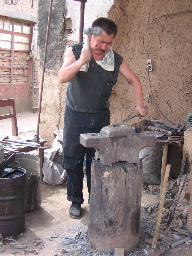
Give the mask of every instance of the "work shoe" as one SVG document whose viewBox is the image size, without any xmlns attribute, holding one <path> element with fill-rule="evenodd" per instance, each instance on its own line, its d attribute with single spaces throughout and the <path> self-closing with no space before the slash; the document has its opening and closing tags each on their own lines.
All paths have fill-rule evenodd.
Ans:
<svg viewBox="0 0 192 256">
<path fill-rule="evenodd" d="M 79 203 L 72 202 L 72 205 L 70 206 L 69 213 L 70 217 L 76 219 L 80 219 L 81 217 L 82 212 L 81 208 L 81 204 Z"/>
</svg>

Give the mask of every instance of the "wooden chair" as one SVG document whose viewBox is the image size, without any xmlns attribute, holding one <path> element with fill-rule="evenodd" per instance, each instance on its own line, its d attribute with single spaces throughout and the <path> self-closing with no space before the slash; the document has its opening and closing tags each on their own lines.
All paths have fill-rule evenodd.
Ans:
<svg viewBox="0 0 192 256">
<path fill-rule="evenodd" d="M 11 99 L 4 99 L 0 100 L 0 108 L 4 107 L 8 107 L 9 108 L 9 112 L 8 114 L 0 115 L 0 120 L 11 118 L 12 124 L 12 135 L 14 136 L 18 136 L 18 131 L 17 120 L 16 113 L 15 102 L 13 98 L 9 98 Z"/>
<path fill-rule="evenodd" d="M 4 146 L 4 155 L 8 155 L 12 153 L 23 152 L 29 152 L 37 149 L 39 150 L 40 168 L 40 177 L 42 181 L 42 168 L 44 156 L 44 145 L 46 141 L 44 140 L 41 141 L 37 143 L 38 142 L 30 141 L 26 141 L 25 139 L 17 138 L 19 139 L 15 138 L 10 140 L 5 138 L 2 142 Z M 9 98 L 11 99 L 4 99 L 0 100 L 0 108 L 5 107 L 9 107 L 9 112 L 8 114 L 0 115 L 0 120 L 11 118 L 12 120 L 12 135 L 14 136 L 18 136 L 18 129 L 16 113 L 15 102 L 13 98 Z"/>
</svg>

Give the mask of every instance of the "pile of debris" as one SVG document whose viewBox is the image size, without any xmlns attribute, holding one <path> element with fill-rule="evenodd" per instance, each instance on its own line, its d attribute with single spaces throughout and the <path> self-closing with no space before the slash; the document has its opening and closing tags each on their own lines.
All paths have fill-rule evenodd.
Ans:
<svg viewBox="0 0 192 256">
<path fill-rule="evenodd" d="M 61 130 L 55 130 L 54 133 L 55 138 L 53 142 L 52 147 L 49 149 L 45 150 L 43 168 L 42 167 L 43 177 L 43 182 L 44 182 L 51 185 L 60 185 L 64 183 L 66 177 L 66 173 L 64 168 L 63 167 L 63 131 Z"/>
<path fill-rule="evenodd" d="M 186 228 L 189 205 L 190 198 L 189 183 L 189 178 L 187 173 L 174 180 L 171 179 L 168 183 L 168 187 L 166 193 L 165 202 L 164 200 L 163 210 L 157 244 L 156 248 L 152 250 L 152 245 L 154 237 L 158 211 L 159 211 L 159 202 L 155 205 L 144 208 L 141 209 L 141 246 L 145 247 L 140 251 L 135 254 L 128 254 L 129 256 L 144 255 L 158 256 L 161 255 L 170 255 L 166 253 L 178 246 L 187 243 L 191 245 L 192 243 L 192 233 Z M 160 186 L 156 185 L 149 185 L 145 184 L 144 188 L 143 193 L 148 194 L 160 194 Z"/>
<path fill-rule="evenodd" d="M 147 131 L 155 131 L 159 132 L 156 137 L 156 139 L 164 140 L 169 141 L 173 141 L 171 140 L 178 141 L 183 141 L 184 132 L 186 129 L 187 128 L 183 125 L 174 124 L 168 121 L 156 120 L 145 120 L 145 125 L 144 130 Z"/>
<path fill-rule="evenodd" d="M 189 203 L 189 177 L 185 174 L 175 180 L 171 179 L 168 183 L 163 211 L 157 245 L 155 249 L 152 248 L 152 243 L 154 236 L 157 217 L 159 211 L 160 195 L 160 185 L 154 185 L 144 184 L 143 191 L 142 202 L 146 194 L 146 200 L 152 196 L 154 199 L 153 203 L 149 204 L 149 203 L 141 207 L 140 230 L 140 243 L 138 247 L 133 250 L 122 254 L 125 256 L 147 256 L 172 255 L 171 252 L 183 245 L 186 247 L 192 245 L 192 234 L 187 230 L 186 226 Z M 61 234 L 59 237 L 51 236 L 45 238 L 53 242 L 54 238 L 61 252 L 54 255 L 56 256 L 117 256 L 113 251 L 106 252 L 90 249 L 87 229 L 87 225 L 82 224 L 76 228 L 70 228 L 69 232 Z M 35 241 L 32 247 L 21 244 L 16 240 L 8 238 L 4 239 L 2 237 L 1 244 L 0 253 L 5 254 L 8 249 L 6 249 L 9 243 L 12 250 L 12 254 L 25 255 L 41 255 L 41 240 Z M 174 216 L 170 214 L 174 212 Z M 177 201 L 177 204 L 173 203 Z M 174 254 L 178 256 L 180 254 Z"/>
</svg>

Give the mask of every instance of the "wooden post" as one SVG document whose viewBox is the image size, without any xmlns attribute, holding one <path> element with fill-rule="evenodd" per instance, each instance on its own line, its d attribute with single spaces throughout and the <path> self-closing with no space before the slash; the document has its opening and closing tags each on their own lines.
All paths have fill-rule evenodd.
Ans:
<svg viewBox="0 0 192 256">
<path fill-rule="evenodd" d="M 161 182 L 160 189 L 160 193 L 162 193 L 162 190 L 164 179 L 165 174 L 166 170 L 167 161 L 168 147 L 168 142 L 164 142 L 163 145 L 163 152 L 162 161 L 161 176 Z"/>
<path fill-rule="evenodd" d="M 156 224 L 156 228 L 155 233 L 152 244 L 152 248 L 156 248 L 157 238 L 158 240 L 159 231 L 161 220 L 163 208 L 164 203 L 165 199 L 166 190 L 167 188 L 167 184 L 169 176 L 170 170 L 171 165 L 169 165 L 171 164 L 167 165 L 164 178 L 162 185 L 161 200 L 160 199 L 159 211 L 157 220 Z"/>
<path fill-rule="evenodd" d="M 138 246 L 140 239 L 140 216 L 141 200 L 143 180 L 142 165 L 141 163 L 137 164 L 132 164 L 125 162 L 121 162 L 109 165 L 103 165 L 98 161 L 94 161 L 92 170 L 91 197 L 91 201 L 89 211 L 89 215 L 88 236 L 91 247 L 103 251 L 114 251 L 115 248 L 122 248 L 126 251 L 129 251 Z"/>
</svg>

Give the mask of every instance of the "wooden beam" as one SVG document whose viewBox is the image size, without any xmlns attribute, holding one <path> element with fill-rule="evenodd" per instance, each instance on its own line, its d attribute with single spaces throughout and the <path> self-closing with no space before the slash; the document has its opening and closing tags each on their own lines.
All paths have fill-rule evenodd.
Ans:
<svg viewBox="0 0 192 256">
<path fill-rule="evenodd" d="M 156 225 L 155 233 L 152 243 L 152 248 L 156 248 L 157 241 L 159 233 L 160 226 L 162 214 L 165 198 L 166 191 L 167 187 L 168 178 L 169 178 L 170 169 L 171 165 L 169 163 L 166 168 L 165 174 L 162 186 L 161 198 L 159 207 L 159 211 L 157 220 Z"/>
<path fill-rule="evenodd" d="M 163 153 L 162 160 L 161 175 L 161 181 L 160 190 L 160 194 L 162 191 L 163 184 L 166 168 L 167 162 L 168 146 L 168 142 L 164 142 L 166 143 L 163 143 Z"/>
</svg>

